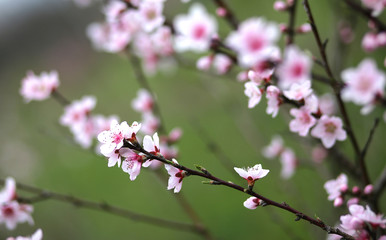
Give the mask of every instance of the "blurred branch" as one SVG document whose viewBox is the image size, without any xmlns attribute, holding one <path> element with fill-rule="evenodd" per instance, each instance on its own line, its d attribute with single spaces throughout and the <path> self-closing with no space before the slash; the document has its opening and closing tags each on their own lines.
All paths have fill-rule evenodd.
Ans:
<svg viewBox="0 0 386 240">
<path fill-rule="evenodd" d="M 55 90 L 51 92 L 51 96 L 62 105 L 65 106 L 70 104 L 71 102 L 60 93 L 59 91 Z"/>
<path fill-rule="evenodd" d="M 124 209 L 108 204 L 104 202 L 96 202 L 87 200 L 72 196 L 45 190 L 30 185 L 22 184 L 18 182 L 17 184 L 17 188 L 24 191 L 32 193 L 38 195 L 33 198 L 26 198 L 18 197 L 17 200 L 24 203 L 30 203 L 30 204 L 45 200 L 54 200 L 69 203 L 77 207 L 81 208 L 85 208 L 108 213 L 113 215 L 120 216 L 124 218 L 129 219 L 133 221 L 146 223 L 148 224 L 180 231 L 185 231 L 192 232 L 197 234 L 201 234 L 194 225 L 155 217 L 145 215 L 137 213 Z M 0 184 L 3 185 L 5 184 L 5 180 L 0 178 Z"/>
<path fill-rule="evenodd" d="M 373 138 L 373 136 L 377 127 L 379 123 L 380 118 L 376 118 L 374 121 L 374 124 L 371 130 L 370 131 L 369 136 L 364 147 L 364 148 L 361 153 L 361 156 L 364 160 L 365 157 L 371 142 Z"/>
<path fill-rule="evenodd" d="M 386 186 L 386 168 L 385 166 L 381 174 L 376 182 L 375 182 L 373 191 L 375 199 L 378 199 L 381 195 Z"/>
<path fill-rule="evenodd" d="M 335 78 L 330 68 L 326 53 L 326 47 L 327 41 L 322 43 L 316 24 L 314 20 L 308 0 L 303 0 L 303 4 L 310 24 L 311 25 L 315 40 L 318 46 L 324 68 L 330 80 L 330 85 L 334 91 L 338 104 L 341 113 L 344 121 L 346 130 L 354 150 L 359 167 L 362 173 L 363 184 L 366 185 L 370 183 L 370 180 L 367 172 L 367 168 L 361 153 L 357 140 L 353 131 L 349 117 L 342 99 L 340 93 L 340 87 L 341 83 Z"/>
<path fill-rule="evenodd" d="M 369 9 L 364 8 L 357 3 L 351 0 L 343 0 L 346 4 L 354 10 L 361 14 L 363 16 L 374 23 L 379 31 L 386 31 L 386 25 L 377 18 L 372 15 L 372 11 Z"/>
<path fill-rule="evenodd" d="M 144 154 L 150 159 L 155 159 L 161 161 L 162 163 L 170 165 L 185 172 L 186 176 L 197 176 L 211 180 L 205 183 L 216 185 L 222 185 L 236 190 L 257 198 L 264 202 L 263 206 L 267 206 L 270 205 L 284 210 L 293 213 L 296 217 L 296 221 L 302 219 L 322 229 L 330 234 L 336 234 L 341 236 L 348 240 L 355 240 L 352 236 L 343 232 L 337 228 L 334 228 L 326 224 L 318 218 L 316 219 L 309 216 L 291 207 L 285 202 L 281 203 L 276 202 L 259 194 L 255 192 L 249 188 L 245 188 L 241 186 L 225 180 L 218 178 L 213 175 L 203 171 L 197 171 L 178 164 L 172 161 L 165 158 L 161 155 L 155 155 L 147 151 L 141 147 L 138 143 L 134 145 L 128 141 L 124 141 L 124 146 Z"/>
<path fill-rule="evenodd" d="M 287 46 L 292 44 L 294 43 L 295 31 L 295 22 L 296 12 L 297 0 L 293 0 L 293 2 L 291 6 L 287 9 L 289 13 L 289 21 L 288 25 L 287 34 L 286 44 Z"/>
<path fill-rule="evenodd" d="M 225 15 L 224 17 L 232 28 L 235 30 L 237 30 L 239 23 L 239 22 L 235 16 L 233 12 L 225 2 L 226 1 L 220 0 L 213 0 L 216 5 L 220 8 L 224 9 L 225 11 Z"/>
</svg>

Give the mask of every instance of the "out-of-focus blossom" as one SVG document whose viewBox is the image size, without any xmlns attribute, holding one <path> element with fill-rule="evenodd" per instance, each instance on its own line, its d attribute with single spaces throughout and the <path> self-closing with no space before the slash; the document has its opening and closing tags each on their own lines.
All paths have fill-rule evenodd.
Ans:
<svg viewBox="0 0 386 240">
<path fill-rule="evenodd" d="M 240 24 L 238 30 L 232 33 L 228 36 L 226 40 L 226 44 L 227 44 L 238 53 L 238 59 L 240 64 L 247 67 L 251 67 L 256 63 L 258 59 L 267 58 L 274 52 L 277 51 L 277 47 L 275 45 L 280 36 L 280 32 L 278 26 L 274 23 L 268 22 L 262 18 L 252 18 L 246 20 Z"/>
<path fill-rule="evenodd" d="M 167 171 L 170 176 L 168 181 L 168 185 L 167 189 L 169 190 L 174 188 L 174 193 L 176 193 L 180 192 L 182 185 L 182 181 L 183 179 L 186 175 L 184 171 L 174 167 L 172 165 L 166 164 L 165 163 L 165 167 Z M 177 160 L 175 159 L 172 160 L 172 161 L 177 164 L 178 164 Z"/>
<path fill-rule="evenodd" d="M 266 113 L 268 114 L 272 114 L 272 117 L 276 117 L 278 113 L 281 101 L 279 95 L 280 97 L 280 89 L 275 86 L 271 85 L 269 86 L 268 86 L 266 91 L 267 105 Z"/>
<path fill-rule="evenodd" d="M 339 35 L 342 42 L 347 44 L 352 42 L 354 39 L 355 35 L 351 26 L 350 23 L 349 23 L 345 21 L 340 21 L 338 25 L 339 31 Z"/>
<path fill-rule="evenodd" d="M 312 31 L 312 28 L 310 24 L 309 23 L 305 23 L 303 24 L 299 27 L 297 28 L 297 32 L 300 33 L 307 33 Z"/>
<path fill-rule="evenodd" d="M 311 152 L 312 158 L 312 159 L 314 162 L 319 164 L 320 163 L 327 157 L 328 153 L 325 148 L 320 145 L 318 145 L 312 149 L 312 154 Z"/>
<path fill-rule="evenodd" d="M 208 14 L 206 10 L 203 5 L 196 3 L 191 6 L 187 15 L 179 15 L 175 17 L 173 24 L 175 28 L 176 32 L 175 43 L 175 47 L 176 51 L 181 52 L 190 50 L 197 52 L 202 52 L 208 50 L 211 42 L 212 37 L 217 31 L 217 23 L 214 17 Z"/>
<path fill-rule="evenodd" d="M 257 208 L 258 206 L 262 205 L 263 201 L 262 200 L 255 197 L 251 197 L 247 199 L 243 204 L 246 208 L 253 210 Z"/>
<path fill-rule="evenodd" d="M 139 16 L 142 28 L 143 29 L 147 32 L 151 32 L 152 31 L 163 24 L 165 20 L 165 18 L 162 14 L 163 8 L 163 1 L 144 0 L 140 2 L 138 9 Z"/>
<path fill-rule="evenodd" d="M 42 240 L 43 236 L 43 233 L 41 229 L 38 229 L 34 234 L 29 237 L 25 237 L 21 236 L 15 237 L 17 238 L 11 237 L 7 238 L 7 240 Z"/>
<path fill-rule="evenodd" d="M 86 96 L 82 98 L 83 99 L 73 101 L 71 104 L 66 106 L 64 110 L 64 114 L 62 115 L 60 119 L 60 123 L 64 126 L 66 126 L 72 128 L 78 124 L 82 124 L 86 119 L 94 108 L 96 104 L 96 98 L 92 96 Z"/>
<path fill-rule="evenodd" d="M 248 107 L 248 108 L 252 108 L 256 106 L 260 101 L 261 99 L 262 93 L 257 83 L 249 81 L 244 84 L 245 88 L 244 94 L 249 98 Z"/>
<path fill-rule="evenodd" d="M 279 11 L 283 11 L 287 10 L 288 6 L 287 3 L 286 3 L 283 1 L 275 1 L 273 6 L 274 10 Z"/>
<path fill-rule="evenodd" d="M 256 181 L 266 176 L 269 172 L 270 171 L 266 169 L 262 169 L 262 168 L 261 164 L 257 164 L 253 167 L 249 167 L 246 169 L 234 167 L 234 169 L 240 176 L 248 181 L 248 185 L 251 186 L 253 186 L 255 181 Z"/>
<path fill-rule="evenodd" d="M 336 111 L 336 104 L 334 100 L 333 95 L 329 93 L 326 93 L 318 98 L 319 108 L 322 114 L 327 115 L 333 115 Z"/>
<path fill-rule="evenodd" d="M 222 75 L 228 72 L 230 69 L 233 63 L 231 59 L 227 56 L 223 54 L 216 54 L 213 61 L 213 66 L 218 74 Z"/>
<path fill-rule="evenodd" d="M 10 177 L 7 177 L 5 181 L 5 185 L 4 187 L 0 192 L 0 205 L 4 203 L 8 202 L 15 199 L 16 197 L 16 183 L 14 179 Z"/>
<path fill-rule="evenodd" d="M 59 80 L 57 71 L 46 72 L 42 72 L 39 76 L 35 75 L 32 71 L 28 71 L 26 77 L 22 81 L 22 85 L 19 93 L 23 96 L 25 101 L 29 102 L 33 100 L 39 101 L 47 99 L 51 94 L 59 85 Z"/>
<path fill-rule="evenodd" d="M 132 101 L 132 108 L 137 111 L 143 113 L 152 111 L 154 103 L 154 100 L 152 96 L 148 91 L 144 89 L 140 89 L 137 93 L 137 97 Z"/>
<path fill-rule="evenodd" d="M 287 148 L 281 153 L 280 157 L 280 161 L 282 166 L 281 171 L 281 177 L 284 179 L 288 179 L 293 176 L 294 173 L 297 165 L 297 159 L 294 153 L 291 149 Z"/>
<path fill-rule="evenodd" d="M 25 204 L 20 204 L 16 201 L 10 201 L 8 202 L 2 203 L 0 206 L 0 224 L 4 223 L 7 229 L 11 230 L 15 229 L 17 224 L 27 222 L 32 225 L 33 224 L 33 220 L 31 216 L 31 214 L 33 211 L 33 207 L 29 205 Z"/>
<path fill-rule="evenodd" d="M 342 91 L 342 98 L 347 101 L 351 101 L 359 105 L 365 105 L 370 103 L 373 101 L 377 94 L 383 95 L 385 84 L 385 74 L 377 69 L 376 63 L 371 59 L 364 59 L 357 68 L 350 68 L 343 71 L 341 75 L 344 82 L 345 82 L 346 86 Z"/>
<path fill-rule="evenodd" d="M 293 83 L 290 87 L 290 89 L 283 92 L 285 96 L 289 99 L 298 101 L 303 99 L 307 97 L 311 94 L 313 90 L 311 88 L 311 82 L 308 80 L 307 80 L 300 83 Z"/>
<path fill-rule="evenodd" d="M 361 0 L 362 4 L 368 8 L 372 9 L 372 16 L 379 16 L 382 12 L 386 5 L 386 1 L 384 0 Z"/>
<path fill-rule="evenodd" d="M 283 139 L 278 135 L 275 135 L 272 139 L 270 144 L 267 146 L 263 148 L 262 152 L 265 157 L 269 159 L 275 158 L 276 157 L 280 155 L 284 149 L 283 143 Z"/>
<path fill-rule="evenodd" d="M 291 45 L 286 48 L 284 55 L 284 60 L 277 69 L 276 73 L 279 79 L 279 87 L 283 89 L 288 89 L 291 85 L 295 83 L 299 84 L 310 79 L 311 76 L 310 71 L 311 73 L 312 62 L 311 58 L 300 50 L 297 46 Z"/>
<path fill-rule="evenodd" d="M 335 179 L 327 181 L 324 185 L 324 187 L 328 194 L 328 200 L 332 201 L 341 196 L 342 192 L 343 192 L 347 191 L 348 187 L 348 182 L 347 177 L 346 175 L 342 173 Z"/>
<path fill-rule="evenodd" d="M 343 141 L 346 139 L 347 135 L 346 136 L 346 132 L 343 128 L 342 120 L 338 117 L 331 117 L 324 115 L 318 120 L 318 121 L 316 126 L 312 129 L 311 134 L 313 137 L 320 138 L 325 148 L 330 148 L 334 145 L 336 140 Z"/>
<path fill-rule="evenodd" d="M 161 123 L 159 118 L 156 116 L 151 112 L 147 112 L 142 115 L 143 119 L 142 118 L 142 123 L 141 132 L 147 135 L 150 135 L 155 133 L 158 129 Z"/>
</svg>

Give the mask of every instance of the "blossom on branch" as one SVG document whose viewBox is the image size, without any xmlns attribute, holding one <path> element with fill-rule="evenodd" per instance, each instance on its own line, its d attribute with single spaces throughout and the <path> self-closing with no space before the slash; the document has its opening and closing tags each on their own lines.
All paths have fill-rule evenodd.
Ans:
<svg viewBox="0 0 386 240">
<path fill-rule="evenodd" d="M 302 107 L 298 109 L 294 108 L 290 110 L 290 114 L 296 118 L 292 120 L 291 121 L 289 125 L 292 132 L 298 132 L 300 136 L 306 136 L 308 133 L 310 128 L 314 126 L 316 122 L 316 120 L 312 115 L 311 111 L 305 107 Z"/>
<path fill-rule="evenodd" d="M 247 199 L 243 204 L 246 208 L 253 210 L 257 208 L 259 206 L 263 204 L 263 201 L 262 200 L 255 197 L 251 197 Z"/>
<path fill-rule="evenodd" d="M 257 84 L 254 82 L 249 81 L 244 84 L 245 88 L 244 93 L 249 99 L 248 106 L 248 108 L 252 108 L 256 106 L 260 101 L 261 100 L 262 92 Z"/>
<path fill-rule="evenodd" d="M 52 92 L 56 90 L 59 85 L 59 80 L 57 71 L 45 72 L 41 72 L 40 76 L 36 76 L 32 71 L 28 71 L 26 77 L 22 81 L 22 85 L 20 90 L 20 94 L 24 97 L 25 102 L 29 102 L 32 100 L 41 101 L 46 99 L 50 96 Z"/>
<path fill-rule="evenodd" d="M 177 168 L 176 168 L 169 164 L 165 164 L 165 167 L 167 171 L 170 176 L 168 181 L 168 185 L 167 189 L 170 190 L 174 188 L 174 193 L 178 193 L 181 189 L 182 185 L 182 181 L 185 176 L 186 176 L 186 172 Z M 177 164 L 178 164 L 177 160 L 175 159 L 172 160 L 172 161 Z"/>
<path fill-rule="evenodd" d="M 160 154 L 160 150 L 158 133 L 154 133 L 153 138 L 148 135 L 145 136 L 143 140 L 143 148 L 148 152 L 154 155 L 156 155 Z M 154 159 L 149 159 L 142 165 L 145 167 L 146 167 L 150 166 L 151 162 Z"/>
<path fill-rule="evenodd" d="M 262 169 L 262 168 L 261 164 L 257 164 L 253 167 L 249 167 L 246 169 L 234 167 L 234 170 L 243 178 L 247 180 L 249 186 L 253 186 L 255 182 L 256 181 L 264 177 L 268 174 L 270 170 Z"/>
<path fill-rule="evenodd" d="M 318 121 L 316 126 L 312 129 L 311 134 L 313 137 L 320 138 L 325 148 L 330 148 L 334 145 L 336 140 L 343 141 L 345 140 L 347 136 L 346 132 L 343 128 L 342 120 L 338 117 L 332 116 L 334 117 L 328 117 L 330 116 L 323 115 Z"/>
<path fill-rule="evenodd" d="M 348 188 L 348 182 L 347 177 L 346 175 L 342 173 L 335 179 L 327 181 L 324 185 L 324 187 L 328 194 L 328 200 L 332 201 L 338 198 L 342 195 L 342 193 L 346 192 Z"/>
<path fill-rule="evenodd" d="M 152 111 L 154 104 L 154 100 L 152 96 L 148 91 L 144 89 L 140 89 L 137 93 L 137 98 L 133 99 L 133 100 L 131 103 L 133 109 L 139 112 L 143 113 Z"/>
<path fill-rule="evenodd" d="M 25 237 L 19 236 L 15 238 L 14 237 L 10 237 L 5 240 L 42 240 L 43 236 L 42 230 L 40 229 L 39 229 L 30 237 Z"/>
<path fill-rule="evenodd" d="M 124 160 L 122 164 L 122 170 L 130 175 L 130 181 L 134 181 L 139 174 L 144 160 L 145 155 L 140 155 L 128 148 L 121 148 L 119 152 L 119 153 L 123 158 L 124 156 Z"/>
</svg>

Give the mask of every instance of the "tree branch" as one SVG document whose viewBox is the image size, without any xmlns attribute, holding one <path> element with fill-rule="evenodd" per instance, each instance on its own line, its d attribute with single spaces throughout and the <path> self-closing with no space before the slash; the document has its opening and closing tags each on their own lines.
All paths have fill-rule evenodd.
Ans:
<svg viewBox="0 0 386 240">
<path fill-rule="evenodd" d="M 344 0 L 345 3 L 353 9 L 369 20 L 373 22 L 376 26 L 379 31 L 386 31 L 386 25 L 377 18 L 373 16 L 372 17 L 372 12 L 370 9 L 366 9 L 361 6 L 355 2 L 354 2 L 351 0 Z"/>
<path fill-rule="evenodd" d="M 239 23 L 233 12 L 226 3 L 222 0 L 213 0 L 215 4 L 219 7 L 224 9 L 226 12 L 225 16 L 224 17 L 232 28 L 236 30 L 237 30 Z"/>
</svg>

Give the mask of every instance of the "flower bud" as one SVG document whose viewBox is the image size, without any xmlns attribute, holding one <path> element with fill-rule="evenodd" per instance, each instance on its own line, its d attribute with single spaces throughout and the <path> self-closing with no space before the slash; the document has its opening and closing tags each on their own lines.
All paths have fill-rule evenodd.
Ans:
<svg viewBox="0 0 386 240">
<path fill-rule="evenodd" d="M 364 194 L 368 194 L 367 195 L 372 193 L 373 189 L 373 185 L 372 184 L 368 184 L 370 185 L 365 186 L 364 190 Z"/>
</svg>

